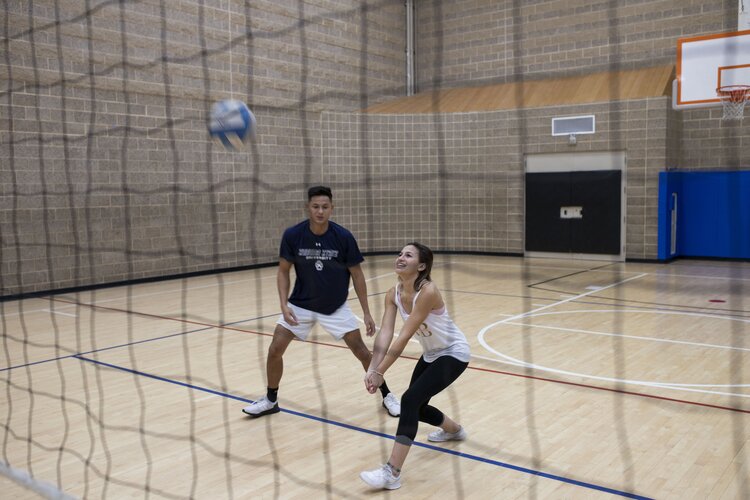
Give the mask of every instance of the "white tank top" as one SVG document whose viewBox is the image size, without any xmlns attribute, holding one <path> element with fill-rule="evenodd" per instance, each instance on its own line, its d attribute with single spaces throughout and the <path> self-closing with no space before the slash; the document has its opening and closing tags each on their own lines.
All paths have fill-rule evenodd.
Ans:
<svg viewBox="0 0 750 500">
<path fill-rule="evenodd" d="M 432 362 L 440 356 L 451 356 L 463 362 L 470 362 L 470 347 L 464 335 L 450 317 L 446 307 L 442 307 L 442 311 L 431 311 L 414 335 L 420 343 L 424 352 L 423 356 L 426 362 Z M 409 316 L 402 304 L 400 291 L 401 285 L 396 285 L 396 304 L 403 320 L 407 320 Z M 412 310 L 419 294 L 421 290 L 414 295 L 412 306 Z"/>
</svg>

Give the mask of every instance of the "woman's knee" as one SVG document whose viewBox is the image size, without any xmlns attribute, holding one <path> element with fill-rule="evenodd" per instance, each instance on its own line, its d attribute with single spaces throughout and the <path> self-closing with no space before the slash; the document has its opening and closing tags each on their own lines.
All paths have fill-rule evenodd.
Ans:
<svg viewBox="0 0 750 500">
<path fill-rule="evenodd" d="M 401 396 L 401 400 L 402 414 L 405 407 L 407 411 L 411 410 L 413 411 L 418 415 L 422 411 L 422 407 L 426 404 L 423 396 L 417 392 L 411 389 L 407 389 Z"/>
<path fill-rule="evenodd" d="M 427 423 L 431 425 L 438 426 L 442 425 L 445 415 L 438 409 L 429 405 L 425 405 L 420 408 L 419 417 L 420 421 Z"/>
</svg>

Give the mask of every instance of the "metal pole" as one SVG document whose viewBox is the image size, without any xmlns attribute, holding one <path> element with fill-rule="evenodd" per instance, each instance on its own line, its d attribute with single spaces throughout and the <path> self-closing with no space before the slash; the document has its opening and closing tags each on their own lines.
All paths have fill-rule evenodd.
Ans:
<svg viewBox="0 0 750 500">
<path fill-rule="evenodd" d="M 406 54 L 406 95 L 411 97 L 415 92 L 415 63 L 414 59 L 415 53 L 415 5 L 414 0 L 406 0 L 405 4 L 406 10 L 406 46 L 405 50 Z"/>
</svg>

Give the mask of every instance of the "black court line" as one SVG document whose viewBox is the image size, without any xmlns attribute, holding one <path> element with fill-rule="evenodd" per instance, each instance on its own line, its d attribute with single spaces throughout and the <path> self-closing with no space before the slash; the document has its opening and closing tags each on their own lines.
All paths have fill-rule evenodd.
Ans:
<svg viewBox="0 0 750 500">
<path fill-rule="evenodd" d="M 539 285 L 551 282 L 569 277 L 587 273 L 593 271 L 597 271 L 613 265 L 613 263 L 608 263 L 603 265 L 576 271 L 563 275 L 557 276 L 535 283 L 528 284 L 527 287 L 531 288 L 535 288 Z"/>
<path fill-rule="evenodd" d="M 474 461 L 545 478 L 569 484 L 628 498 L 650 500 L 650 497 L 643 496 L 632 493 L 545 472 L 458 451 L 447 449 L 424 443 L 414 441 L 413 445 L 439 452 L 464 458 Z M 82 361 L 167 383 L 180 386 L 233 400 L 250 403 L 255 401 L 226 393 L 203 387 L 116 365 L 77 355 L 72 356 Z M 317 416 L 283 408 L 279 411 L 292 415 L 383 438 L 395 440 L 395 436 L 388 434 Z"/>
</svg>

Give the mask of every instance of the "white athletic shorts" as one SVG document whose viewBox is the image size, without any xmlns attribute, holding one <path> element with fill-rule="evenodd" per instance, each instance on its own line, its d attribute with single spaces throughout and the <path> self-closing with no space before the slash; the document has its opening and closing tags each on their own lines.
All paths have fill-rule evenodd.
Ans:
<svg viewBox="0 0 750 500">
<path fill-rule="evenodd" d="M 297 318 L 298 322 L 297 326 L 288 324 L 285 320 L 282 313 L 276 323 L 290 331 L 298 338 L 306 341 L 313 326 L 318 322 L 335 340 L 341 340 L 345 334 L 350 332 L 359 328 L 359 324 L 357 319 L 346 301 L 341 307 L 331 314 L 327 315 L 301 308 L 290 303 L 287 304 Z"/>
</svg>

